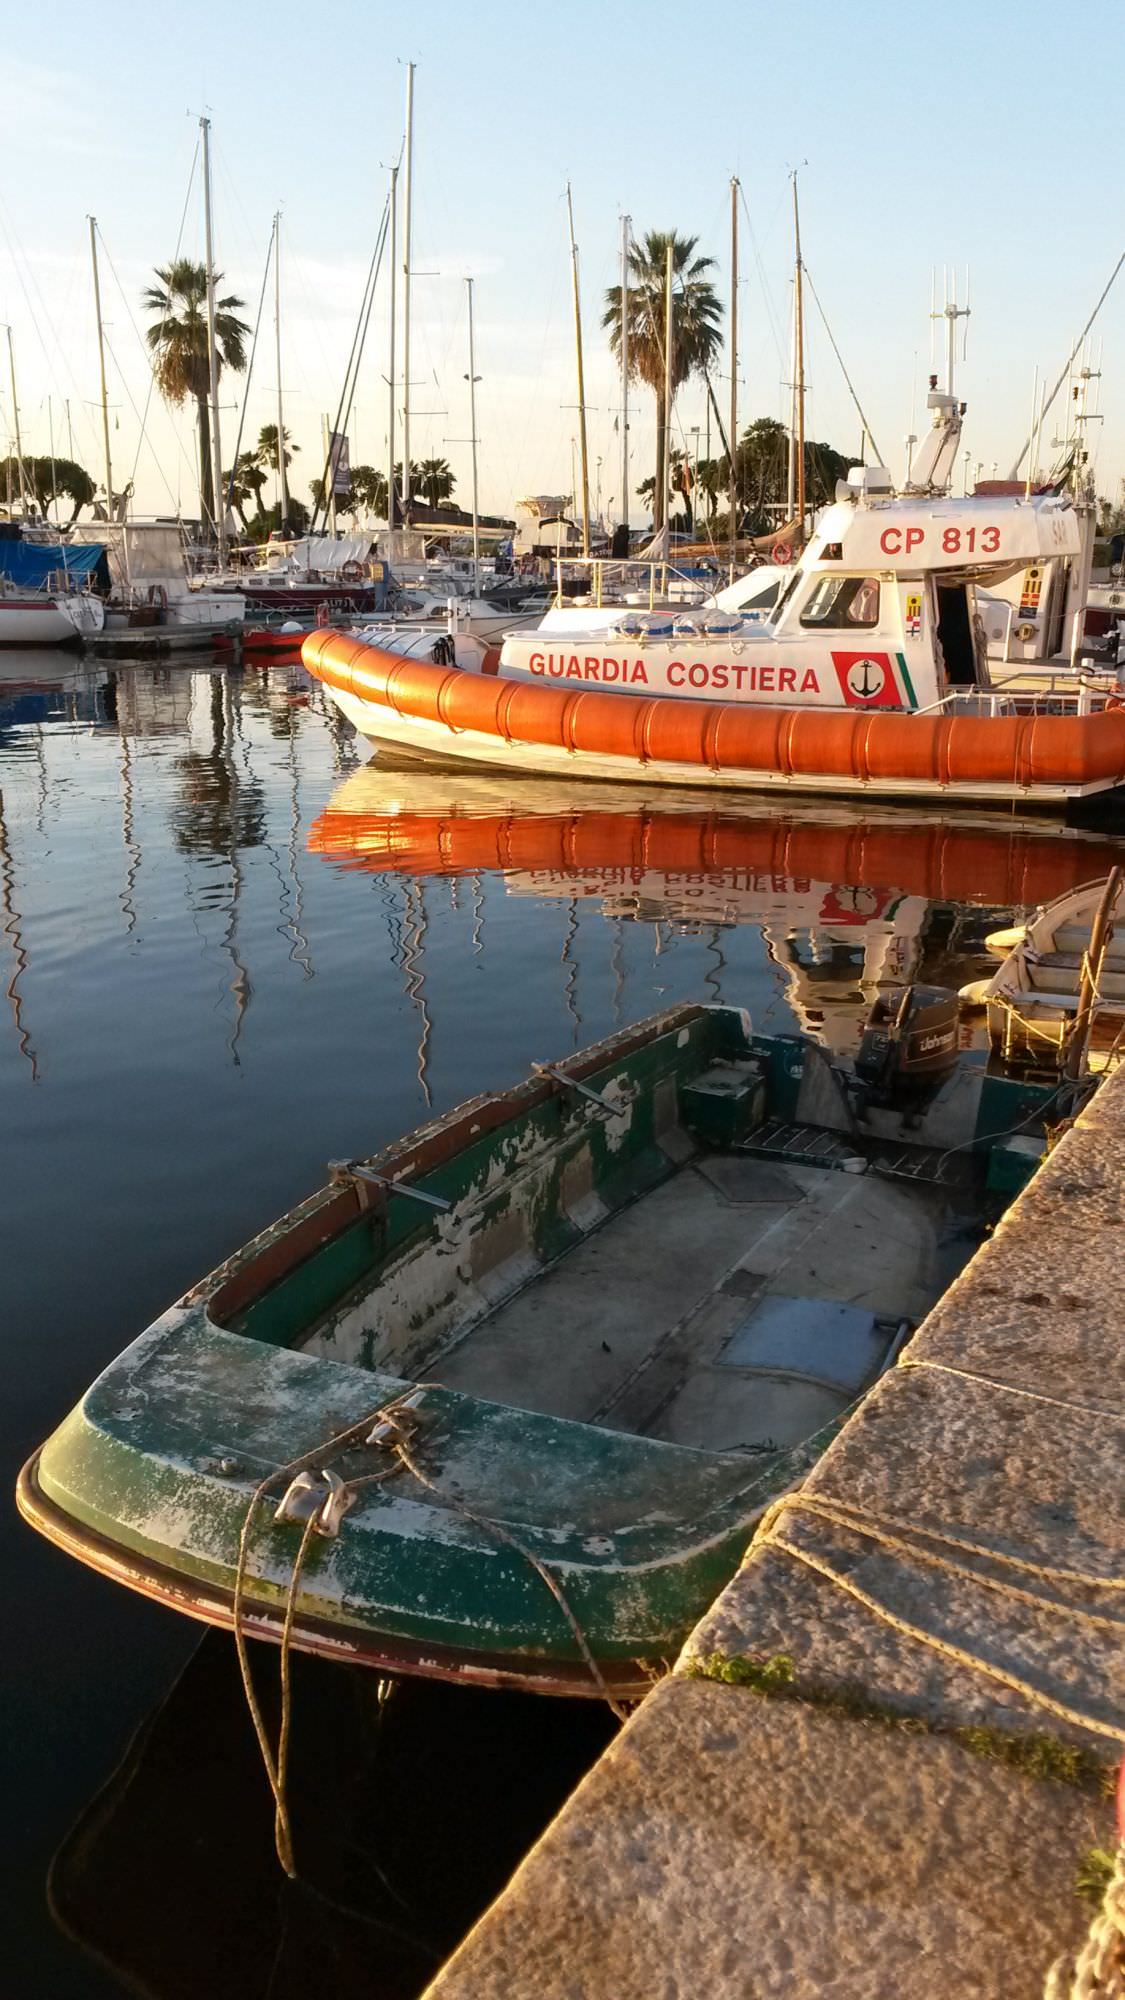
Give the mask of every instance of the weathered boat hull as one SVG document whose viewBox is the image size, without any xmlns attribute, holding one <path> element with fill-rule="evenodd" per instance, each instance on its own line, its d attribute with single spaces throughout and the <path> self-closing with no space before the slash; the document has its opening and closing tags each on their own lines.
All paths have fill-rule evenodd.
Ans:
<svg viewBox="0 0 1125 2000">
<path fill-rule="evenodd" d="M 1125 782 L 1125 712 L 1116 710 L 1090 715 L 954 715 L 765 707 L 536 685 L 408 658 L 323 629 L 305 640 L 301 658 L 361 734 L 440 759 L 540 773 L 721 789 L 773 790 L 1056 806 L 1111 791 Z"/>
<path fill-rule="evenodd" d="M 246 1631 L 278 1639 L 288 1611 L 299 1648 L 394 1671 L 551 1693 L 643 1693 L 736 1568 L 765 1505 L 810 1466 L 912 1318 L 936 1295 L 916 1275 L 931 1260 L 916 1181 L 824 1171 L 855 1157 L 850 1114 L 823 1059 L 799 1038 L 754 1037 L 738 1009 L 680 1006 L 508 1092 L 474 1099 L 300 1204 L 186 1295 L 113 1362 L 22 1473 L 18 1503 L 31 1524 L 92 1567 L 199 1620 L 231 1625 L 238 1597 Z M 771 1333 L 765 1359 L 730 1361 L 726 1345 L 770 1300 L 786 1309 L 808 1258 L 806 1310 L 853 1311 L 865 1288 L 849 1267 L 846 1308 L 818 1275 L 817 1232 L 846 1211 L 847 1260 L 882 1261 L 857 1355 L 841 1377 L 835 1346 L 795 1372 Z M 1022 1121 L 1042 1097 L 973 1070 L 911 1128 L 943 1163 L 971 1147 Z M 744 1133 L 764 1129 L 768 1104 L 782 1120 L 816 1116 L 810 1160 L 741 1193 L 729 1178 L 766 1171 L 728 1152 Z M 331 1533 L 305 1541 L 298 1516 L 273 1511 L 298 1472 L 342 1480 L 348 1507 Z M 897 1112 L 872 1109 L 870 1130 L 901 1153 L 905 1128 Z M 591 1302 L 610 1291 L 620 1304 L 611 1324 Z M 885 1275 L 895 1258 L 904 1274 L 888 1298 Z M 787 1208 L 796 1212 L 790 1237 L 773 1227 Z M 693 1320 L 706 1346 L 680 1346 Z"/>
</svg>

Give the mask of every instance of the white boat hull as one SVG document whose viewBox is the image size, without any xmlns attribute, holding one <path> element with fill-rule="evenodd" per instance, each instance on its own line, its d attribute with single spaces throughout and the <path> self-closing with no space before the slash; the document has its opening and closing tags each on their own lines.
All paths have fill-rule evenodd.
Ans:
<svg viewBox="0 0 1125 2000">
<path fill-rule="evenodd" d="M 30 595 L 0 597 L 0 645 L 58 645 L 70 643 L 101 630 L 104 622 L 104 611 L 100 600 L 86 596 L 42 598 Z"/>
<path fill-rule="evenodd" d="M 986 801 L 1014 799 L 1023 804 L 1062 804 L 1104 788 L 1037 784 L 1032 796 L 1024 786 L 993 781 L 977 784 L 928 782 L 917 778 L 848 780 L 839 776 L 793 775 L 765 769 L 740 773 L 654 759 L 639 764 L 634 758 L 584 751 L 580 754 L 551 744 L 511 741 L 474 730 L 451 730 L 442 723 L 402 715 L 385 705 L 370 703 L 341 689 L 329 686 L 328 693 L 360 735 L 372 742 L 419 753 L 429 762 L 481 765 L 573 780 L 586 778 L 646 784 L 688 786 L 721 793 L 778 791 L 828 795 L 857 794 L 867 797 Z"/>
</svg>

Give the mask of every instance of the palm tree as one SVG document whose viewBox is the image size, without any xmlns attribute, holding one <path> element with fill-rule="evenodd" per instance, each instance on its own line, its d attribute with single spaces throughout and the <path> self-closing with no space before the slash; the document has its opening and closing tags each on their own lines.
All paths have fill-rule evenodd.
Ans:
<svg viewBox="0 0 1125 2000">
<path fill-rule="evenodd" d="M 417 478 L 412 480 L 412 490 L 419 489 L 431 507 L 436 508 L 452 495 L 455 479 L 448 462 L 442 458 L 430 458 L 421 462 L 416 468 Z"/>
<path fill-rule="evenodd" d="M 181 257 L 170 264 L 155 271 L 160 285 L 147 288 L 143 295 L 143 306 L 156 317 L 147 334 L 157 386 L 168 402 L 181 407 L 189 396 L 195 398 L 199 435 L 201 504 L 204 520 L 217 521 L 211 460 L 209 395 L 210 383 L 206 267 Z M 250 328 L 238 315 L 245 303 L 232 294 L 216 300 L 215 334 L 218 364 L 242 373 L 246 365 L 246 341 Z"/>
<path fill-rule="evenodd" d="M 263 426 L 260 430 L 255 454 L 258 463 L 276 472 L 278 468 L 278 430 L 276 424 Z M 289 428 L 283 428 L 284 460 L 287 468 L 291 462 L 293 455 L 301 449 L 292 443 Z"/>
<path fill-rule="evenodd" d="M 261 492 L 267 483 L 267 476 L 255 452 L 241 452 L 237 460 L 234 469 L 223 473 L 224 490 L 236 512 L 244 532 L 248 531 L 245 508 L 251 502 L 257 512 L 261 510 Z"/>
<path fill-rule="evenodd" d="M 374 515 L 387 514 L 387 484 L 385 471 L 361 464 L 352 467 L 350 473 L 350 491 L 345 501 L 338 498 L 338 503 L 355 523 L 361 509 Z M 321 505 L 320 480 L 313 483 L 314 503 Z"/>
<path fill-rule="evenodd" d="M 642 240 L 631 243 L 629 257 L 628 312 L 629 374 L 653 390 L 657 403 L 657 456 L 654 493 L 654 529 L 663 528 L 667 517 L 666 445 L 670 415 L 664 404 L 665 358 L 665 270 L 668 247 L 672 249 L 673 281 L 671 382 L 673 395 L 692 374 L 705 373 L 721 346 L 721 304 L 707 275 L 714 267 L 714 259 L 694 256 L 698 238 L 681 238 L 674 233 L 650 231 Z M 608 288 L 602 326 L 609 331 L 611 347 L 620 360 L 622 327 L 622 287 Z"/>
</svg>

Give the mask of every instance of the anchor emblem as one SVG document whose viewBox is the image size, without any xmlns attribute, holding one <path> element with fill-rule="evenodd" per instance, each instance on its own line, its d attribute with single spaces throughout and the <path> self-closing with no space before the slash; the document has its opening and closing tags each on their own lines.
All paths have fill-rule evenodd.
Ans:
<svg viewBox="0 0 1125 2000">
<path fill-rule="evenodd" d="M 857 700 L 870 701 L 881 693 L 885 684 L 887 671 L 885 666 L 875 660 L 865 657 L 853 662 L 847 669 L 847 685 Z"/>
</svg>

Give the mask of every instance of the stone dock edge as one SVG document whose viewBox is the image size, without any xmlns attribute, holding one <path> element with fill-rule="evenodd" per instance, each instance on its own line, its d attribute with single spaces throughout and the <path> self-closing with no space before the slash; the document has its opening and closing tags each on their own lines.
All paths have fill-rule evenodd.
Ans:
<svg viewBox="0 0 1125 2000">
<path fill-rule="evenodd" d="M 1124 1530 L 1119 1455 L 1125 1419 L 1119 1336 L 1125 1287 L 1125 1068 L 1105 1083 L 800 1489 L 758 1532 L 738 1574 L 697 1627 L 673 1671 L 642 1704 L 427 1991 L 426 2000 L 667 2000 L 831 1997 L 835 2000 L 1038 2000 L 1050 1962 L 1082 1941 L 1092 1910 L 1077 1886 L 1095 1850 L 1113 1847 L 1112 1779 L 1123 1748 L 1119 1581 Z"/>
</svg>

